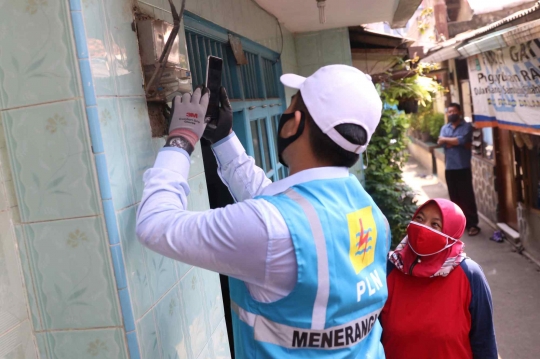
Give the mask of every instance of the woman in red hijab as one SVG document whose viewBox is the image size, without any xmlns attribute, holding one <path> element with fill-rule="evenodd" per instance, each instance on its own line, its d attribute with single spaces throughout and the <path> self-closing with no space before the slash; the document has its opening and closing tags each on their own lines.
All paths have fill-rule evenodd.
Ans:
<svg viewBox="0 0 540 359">
<path fill-rule="evenodd" d="M 491 293 L 486 279 L 480 267 L 463 252 L 464 244 L 459 240 L 463 234 L 466 224 L 466 219 L 461 209 L 451 201 L 444 199 L 434 199 L 427 202 L 417 210 L 407 230 L 407 235 L 394 251 L 390 252 L 387 278 L 389 297 L 379 319 L 383 328 L 382 341 L 387 359 L 464 359 L 469 358 L 494 359 L 498 358 L 493 322 Z"/>
</svg>

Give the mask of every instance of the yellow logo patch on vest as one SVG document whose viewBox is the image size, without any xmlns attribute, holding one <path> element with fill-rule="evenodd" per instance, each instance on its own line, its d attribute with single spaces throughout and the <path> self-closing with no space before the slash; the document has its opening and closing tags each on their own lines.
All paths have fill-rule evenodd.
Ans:
<svg viewBox="0 0 540 359">
<path fill-rule="evenodd" d="M 377 240 L 377 229 L 371 206 L 369 206 L 352 213 L 347 214 L 348 225 L 350 237 L 350 259 L 356 273 L 360 273 L 365 268 L 374 262 L 375 249 Z"/>
</svg>

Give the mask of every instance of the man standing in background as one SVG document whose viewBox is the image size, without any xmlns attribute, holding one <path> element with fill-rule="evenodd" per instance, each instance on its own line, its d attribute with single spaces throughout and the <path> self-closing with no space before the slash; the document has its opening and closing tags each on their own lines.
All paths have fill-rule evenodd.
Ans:
<svg viewBox="0 0 540 359">
<path fill-rule="evenodd" d="M 443 146 L 445 150 L 445 158 L 446 170 L 445 174 L 450 200 L 459 205 L 465 215 L 467 220 L 466 227 L 470 236 L 476 236 L 480 231 L 478 224 L 478 216 L 472 180 L 471 161 L 472 133 L 473 129 L 472 125 L 464 120 L 462 115 L 461 106 L 456 103 L 451 103 L 447 109 L 448 123 L 441 128 L 438 144 Z"/>
</svg>

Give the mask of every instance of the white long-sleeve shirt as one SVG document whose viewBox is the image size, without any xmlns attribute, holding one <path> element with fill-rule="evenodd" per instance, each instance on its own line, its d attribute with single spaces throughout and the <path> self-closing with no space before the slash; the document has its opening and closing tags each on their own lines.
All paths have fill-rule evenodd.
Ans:
<svg viewBox="0 0 540 359">
<path fill-rule="evenodd" d="M 183 150 L 173 147 L 163 148 L 158 155 L 153 168 L 146 171 L 144 175 L 145 186 L 137 217 L 137 235 L 145 246 L 165 256 L 196 266 L 221 273 L 244 281 L 254 299 L 263 302 L 272 302 L 287 296 L 295 286 L 297 279 L 297 265 L 295 253 L 289 230 L 282 216 L 275 206 L 263 199 L 252 199 L 259 195 L 276 195 L 297 184 L 314 180 L 348 177 L 348 169 L 344 167 L 325 167 L 306 170 L 273 183 L 265 176 L 264 171 L 255 165 L 253 158 L 248 157 L 237 136 L 233 133 L 212 147 L 218 161 L 218 173 L 238 203 L 221 208 L 202 212 L 186 211 L 189 191 L 187 180 L 190 166 L 189 155 Z"/>
</svg>

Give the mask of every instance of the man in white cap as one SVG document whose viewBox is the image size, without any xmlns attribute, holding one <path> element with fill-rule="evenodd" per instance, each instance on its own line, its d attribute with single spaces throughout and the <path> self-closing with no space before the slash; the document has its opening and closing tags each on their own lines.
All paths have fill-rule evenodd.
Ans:
<svg viewBox="0 0 540 359">
<path fill-rule="evenodd" d="M 236 358 L 288 358 L 292 357 L 385 358 L 380 342 L 381 328 L 377 319 L 387 297 L 386 278 L 386 255 L 389 249 L 390 235 L 386 219 L 355 177 L 348 173 L 348 168 L 355 164 L 366 147 L 380 119 L 382 103 L 370 78 L 355 68 L 342 65 L 325 66 L 307 78 L 289 74 L 281 77 L 282 84 L 299 90 L 280 120 L 278 132 L 278 151 L 281 162 L 289 167 L 290 176 L 273 184 L 247 154 L 232 130 L 232 112 L 225 91 L 221 90 L 221 112 L 216 132 L 204 134 L 213 144 L 220 176 L 237 202 L 224 208 L 199 212 L 187 212 L 189 156 L 205 129 L 204 117 L 209 95 L 198 89 L 191 95 L 175 98 L 169 140 L 157 157 L 154 167 L 144 174 L 145 188 L 137 219 L 137 234 L 144 245 L 165 256 L 230 276 L 231 303 Z"/>
</svg>

